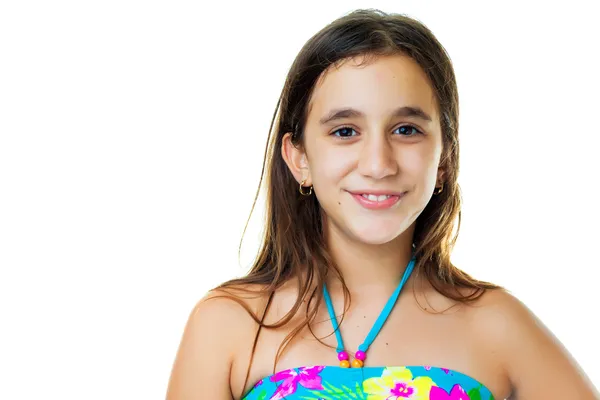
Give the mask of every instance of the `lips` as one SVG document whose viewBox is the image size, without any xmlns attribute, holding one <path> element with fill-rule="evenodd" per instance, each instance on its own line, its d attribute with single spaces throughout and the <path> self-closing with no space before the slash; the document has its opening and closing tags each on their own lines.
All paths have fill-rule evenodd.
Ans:
<svg viewBox="0 0 600 400">
<path fill-rule="evenodd" d="M 353 198 L 363 207 L 367 209 L 374 210 L 388 209 L 400 202 L 406 193 L 407 192 L 393 192 L 389 191 L 385 192 L 377 191 L 363 191 L 359 192 L 350 192 Z"/>
<path fill-rule="evenodd" d="M 371 201 L 382 201 L 387 199 L 391 197 L 393 197 L 393 195 L 388 195 L 384 194 L 382 195 L 368 194 L 364 193 L 366 194 L 362 194 L 363 197 Z"/>
<path fill-rule="evenodd" d="M 360 190 L 356 190 L 348 191 L 350 194 L 355 195 L 369 195 L 380 196 L 384 195 L 389 196 L 401 196 L 405 194 L 406 192 L 390 190 L 384 190 L 366 189 L 362 189 Z"/>
</svg>

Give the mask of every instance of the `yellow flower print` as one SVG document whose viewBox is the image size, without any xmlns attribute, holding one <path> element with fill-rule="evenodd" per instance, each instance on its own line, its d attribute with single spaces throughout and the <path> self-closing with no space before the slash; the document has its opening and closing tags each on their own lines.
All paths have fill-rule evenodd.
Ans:
<svg viewBox="0 0 600 400">
<path fill-rule="evenodd" d="M 413 378 L 411 371 L 404 367 L 390 367 L 384 369 L 381 377 L 369 378 L 363 382 L 363 390 L 368 400 L 400 400 L 404 399 L 421 400 L 429 400 L 429 396 L 431 389 L 435 384 L 431 378 L 425 376 Z"/>
</svg>

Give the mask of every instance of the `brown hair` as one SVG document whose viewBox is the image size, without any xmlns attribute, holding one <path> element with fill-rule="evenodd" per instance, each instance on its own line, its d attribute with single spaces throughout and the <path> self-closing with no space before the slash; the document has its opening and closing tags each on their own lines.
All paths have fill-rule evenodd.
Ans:
<svg viewBox="0 0 600 400">
<path fill-rule="evenodd" d="M 331 66 L 358 56 L 366 56 L 365 60 L 372 60 L 379 56 L 398 54 L 408 55 L 420 65 L 428 77 L 438 103 L 442 132 L 443 150 L 439 166 L 445 170 L 443 191 L 432 198 L 417 220 L 413 240 L 416 258 L 415 273 L 424 274 L 433 287 L 441 294 L 460 303 L 468 303 L 477 299 L 488 289 L 497 288 L 496 285 L 476 280 L 452 264 L 450 254 L 458 235 L 461 215 L 461 195 L 457 181 L 459 167 L 458 119 L 459 115 L 458 94 L 454 71 L 449 55 L 430 30 L 419 21 L 402 14 L 390 14 L 371 9 L 359 9 L 332 22 L 308 40 L 295 59 L 289 71 L 271 123 L 259 186 L 252 208 L 251 216 L 264 180 L 266 188 L 265 230 L 259 253 L 247 275 L 221 284 L 216 289 L 229 293 L 229 288 L 258 284 L 260 294 L 268 296 L 269 300 L 261 316 L 257 315 L 237 296 L 230 297 L 240 303 L 260 326 L 255 338 L 244 388 L 247 382 L 260 328 L 278 328 L 288 323 L 300 309 L 303 299 L 308 299 L 305 319 L 284 339 L 276 355 L 274 369 L 281 354 L 292 338 L 312 321 L 323 298 L 322 286 L 328 273 L 336 273 L 342 281 L 346 299 L 349 300 L 349 292 L 326 247 L 324 240 L 320 206 L 316 196 L 301 196 L 298 190 L 298 184 L 285 163 L 281 153 L 282 140 L 286 132 L 291 132 L 294 145 L 301 146 L 312 91 L 319 77 Z M 295 278 L 298 282 L 299 294 L 294 306 L 281 320 L 274 324 L 264 324 L 264 317 L 275 291 L 288 281 Z M 459 224 L 454 231 L 456 218 Z"/>
</svg>

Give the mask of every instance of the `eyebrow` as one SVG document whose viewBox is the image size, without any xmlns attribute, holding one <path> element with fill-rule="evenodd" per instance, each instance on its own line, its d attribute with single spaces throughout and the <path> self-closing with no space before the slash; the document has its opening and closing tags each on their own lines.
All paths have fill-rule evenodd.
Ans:
<svg viewBox="0 0 600 400">
<path fill-rule="evenodd" d="M 360 118 L 366 115 L 362 112 L 353 108 L 348 107 L 333 110 L 319 120 L 321 125 L 329 124 L 333 121 L 346 118 Z M 432 118 L 418 106 L 403 106 L 395 109 L 392 114 L 392 117 L 411 117 L 424 120 L 424 121 L 431 122 Z"/>
</svg>

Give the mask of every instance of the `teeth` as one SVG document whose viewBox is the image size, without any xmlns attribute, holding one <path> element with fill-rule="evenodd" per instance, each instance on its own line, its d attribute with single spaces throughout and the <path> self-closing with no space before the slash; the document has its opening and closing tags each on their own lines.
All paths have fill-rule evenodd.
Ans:
<svg viewBox="0 0 600 400">
<path fill-rule="evenodd" d="M 387 199 L 392 196 L 384 195 L 377 196 L 372 194 L 371 194 L 363 194 L 362 196 L 367 199 L 371 201 L 379 201 L 377 202 L 383 201 Z"/>
</svg>

